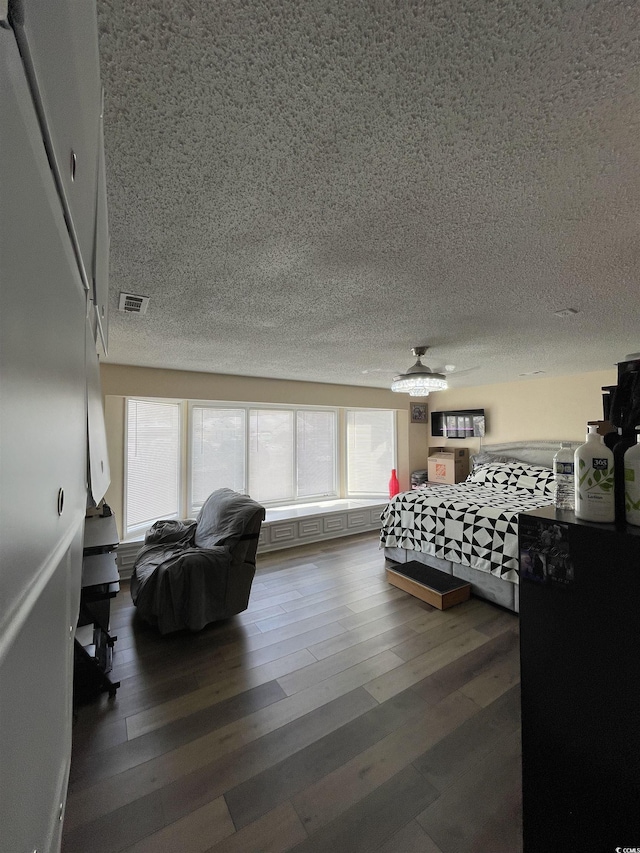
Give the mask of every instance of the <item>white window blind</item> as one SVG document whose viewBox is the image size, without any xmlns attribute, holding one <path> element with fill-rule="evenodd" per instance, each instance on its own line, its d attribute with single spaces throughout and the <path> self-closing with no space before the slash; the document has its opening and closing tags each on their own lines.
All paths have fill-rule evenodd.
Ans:
<svg viewBox="0 0 640 853">
<path fill-rule="evenodd" d="M 241 409 L 228 409 L 213 407 L 193 406 L 191 410 L 191 511 L 194 515 L 213 490 L 226 487 L 238 492 L 244 492 L 246 487 L 245 474 L 245 411 Z"/>
<path fill-rule="evenodd" d="M 249 493 L 254 500 L 267 502 L 291 500 L 295 498 L 293 481 L 294 459 L 294 431 L 293 410 L 252 409 L 249 416 Z"/>
<path fill-rule="evenodd" d="M 395 415 L 394 411 L 374 410 L 349 410 L 347 414 L 347 494 L 352 495 L 385 495 L 388 491 L 388 484 L 392 468 L 395 467 Z"/>
<path fill-rule="evenodd" d="M 336 480 L 335 476 L 336 466 L 335 450 L 336 446 L 336 414 L 332 411 L 301 410 L 296 412 L 297 486 L 297 494 L 298 498 L 332 496 L 336 495 Z"/>
<path fill-rule="evenodd" d="M 144 525 L 148 526 L 160 518 L 178 518 L 179 507 L 180 429 L 180 409 L 178 403 L 166 403 L 128 399 L 127 404 L 127 459 L 126 482 L 126 515 L 125 524 L 128 532 L 132 529 Z"/>
<path fill-rule="evenodd" d="M 195 516 L 206 499 L 216 488 L 227 487 L 239 492 L 248 492 L 255 499 L 268 505 L 328 499 L 350 495 L 378 496 L 386 494 L 390 472 L 395 463 L 395 414 L 389 411 L 351 410 L 346 411 L 346 454 L 348 479 L 346 492 L 338 489 L 338 412 L 334 409 L 292 407 L 272 408 L 197 401 L 189 402 L 188 429 L 182 434 L 182 408 L 187 401 L 169 402 L 129 399 L 126 408 L 127 428 L 125 506 L 126 535 L 148 528 L 156 519 Z"/>
</svg>

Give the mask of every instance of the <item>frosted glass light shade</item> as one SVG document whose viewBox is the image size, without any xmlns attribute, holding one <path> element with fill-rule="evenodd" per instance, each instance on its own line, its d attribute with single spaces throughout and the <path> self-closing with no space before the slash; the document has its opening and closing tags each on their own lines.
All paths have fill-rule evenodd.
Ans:
<svg viewBox="0 0 640 853">
<path fill-rule="evenodd" d="M 406 373 L 395 377 L 391 385 L 391 390 L 395 392 L 401 392 L 408 393 L 412 396 L 425 396 L 432 391 L 446 390 L 448 386 L 447 380 L 444 375 L 432 372 L 427 368 L 420 364 L 423 372 L 418 372 L 412 373 L 411 370 Z"/>
</svg>

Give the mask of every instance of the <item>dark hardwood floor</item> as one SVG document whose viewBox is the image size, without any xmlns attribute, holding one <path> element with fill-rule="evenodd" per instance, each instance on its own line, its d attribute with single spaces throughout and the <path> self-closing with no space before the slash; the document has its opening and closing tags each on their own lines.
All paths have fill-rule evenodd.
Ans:
<svg viewBox="0 0 640 853">
<path fill-rule="evenodd" d="M 519 853 L 521 846 L 520 735 L 518 617 L 474 598 L 443 613 L 387 584 L 377 534 L 362 535 L 260 556 L 248 611 L 193 635 L 160 636 L 137 619 L 126 583 L 112 605 L 112 629 L 117 635 L 112 676 L 122 681 L 115 700 L 106 696 L 78 709 L 63 838 L 63 853 L 276 853 L 280 851 L 412 853 Z"/>
</svg>

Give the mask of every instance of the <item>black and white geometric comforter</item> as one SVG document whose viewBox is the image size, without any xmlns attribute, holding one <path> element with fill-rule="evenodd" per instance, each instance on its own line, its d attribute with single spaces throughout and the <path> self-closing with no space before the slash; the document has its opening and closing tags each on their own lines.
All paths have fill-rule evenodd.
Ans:
<svg viewBox="0 0 640 853">
<path fill-rule="evenodd" d="M 542 492 L 500 488 L 466 482 L 454 485 L 441 485 L 401 493 L 391 500 L 382 514 L 381 547 L 397 547 L 420 552 L 465 565 L 483 572 L 488 572 L 509 581 L 518 582 L 518 556 L 517 521 L 518 513 L 548 505 L 552 502 L 547 494 Z"/>
</svg>

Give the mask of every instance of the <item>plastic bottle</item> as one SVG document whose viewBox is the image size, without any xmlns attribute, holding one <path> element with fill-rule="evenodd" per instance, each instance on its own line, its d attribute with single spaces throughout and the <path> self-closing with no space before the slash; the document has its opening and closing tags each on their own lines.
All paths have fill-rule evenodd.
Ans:
<svg viewBox="0 0 640 853">
<path fill-rule="evenodd" d="M 575 497 L 575 514 L 577 518 L 589 521 L 608 523 L 615 521 L 614 486 L 614 461 L 612 451 L 604 444 L 602 436 L 597 433 L 597 425 L 589 423 L 586 443 L 577 448 L 574 455 Z"/>
<path fill-rule="evenodd" d="M 575 505 L 574 460 L 574 453 L 569 443 L 562 442 L 560 448 L 553 457 L 553 463 L 554 477 L 556 486 L 554 503 L 556 508 L 566 510 L 573 510 Z"/>
<path fill-rule="evenodd" d="M 397 476 L 396 469 L 392 469 L 391 473 L 391 477 L 389 483 L 389 495 L 390 499 L 391 499 L 400 492 L 400 488 L 399 483 Z"/>
<path fill-rule="evenodd" d="M 640 526 L 640 434 L 638 434 L 636 444 L 625 452 L 624 459 L 625 495 L 626 521 L 630 524 Z M 636 430 L 640 430 L 640 426 L 636 426 Z"/>
<path fill-rule="evenodd" d="M 608 445 L 612 451 L 614 456 L 614 470 L 615 484 L 614 488 L 615 502 L 615 516 L 616 522 L 624 522 L 626 513 L 624 458 L 627 450 L 635 446 L 636 440 L 635 432 L 618 428 L 617 433 L 617 440 L 614 446 Z"/>
</svg>

